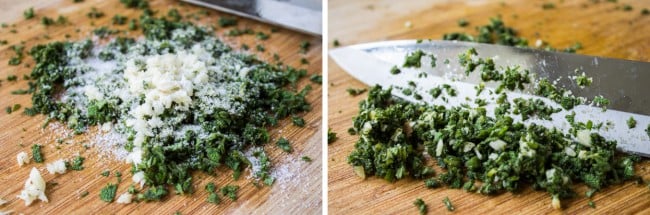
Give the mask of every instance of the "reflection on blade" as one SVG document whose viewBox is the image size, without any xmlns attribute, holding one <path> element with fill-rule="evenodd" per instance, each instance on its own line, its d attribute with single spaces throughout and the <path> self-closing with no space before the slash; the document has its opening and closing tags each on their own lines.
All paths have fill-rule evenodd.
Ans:
<svg viewBox="0 0 650 215">
<path fill-rule="evenodd" d="M 260 21 L 282 26 L 294 30 L 314 35 L 322 35 L 322 23 L 321 0 L 291 0 L 287 1 L 271 0 L 182 0 L 195 4 L 231 13 Z"/>
</svg>

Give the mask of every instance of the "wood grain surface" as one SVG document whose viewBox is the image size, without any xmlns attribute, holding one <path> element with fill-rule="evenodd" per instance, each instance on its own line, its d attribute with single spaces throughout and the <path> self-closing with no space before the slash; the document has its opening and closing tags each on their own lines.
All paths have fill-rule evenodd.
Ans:
<svg viewBox="0 0 650 215">
<path fill-rule="evenodd" d="M 474 26 L 488 24 L 489 18 L 500 15 L 507 24 L 519 30 L 521 35 L 529 40 L 531 46 L 538 38 L 549 42 L 553 47 L 564 48 L 580 41 L 585 48 L 578 53 L 645 61 L 650 61 L 650 15 L 641 15 L 642 8 L 650 8 L 650 1 L 628 1 L 620 0 L 616 3 L 586 0 L 566 1 L 551 0 L 545 1 L 512 0 L 498 1 L 411 1 L 329 0 L 329 47 L 332 48 L 332 41 L 337 38 L 343 46 L 358 43 L 398 39 L 440 39 L 444 33 L 460 31 L 475 34 Z M 416 198 L 422 198 L 429 207 L 429 214 L 449 214 L 441 200 L 448 196 L 456 209 L 453 213 L 464 214 L 625 214 L 650 214 L 650 188 L 630 182 L 606 188 L 592 197 L 597 207 L 593 209 L 587 205 L 588 199 L 584 197 L 586 186 L 576 186 L 578 197 L 563 201 L 565 207 L 561 212 L 550 207 L 550 194 L 525 188 L 518 193 L 506 193 L 494 196 L 486 196 L 449 188 L 425 189 L 423 181 L 407 179 L 392 183 L 376 177 L 371 177 L 364 180 L 356 176 L 347 161 L 347 156 L 353 149 L 358 136 L 351 136 L 345 131 L 352 126 L 352 118 L 358 112 L 358 102 L 365 98 L 367 94 L 353 97 L 346 93 L 346 88 L 363 88 L 368 87 L 346 73 L 330 59 L 329 61 L 328 125 L 340 138 L 328 146 L 328 206 L 330 214 L 417 214 L 417 209 L 413 204 Z M 646 180 L 650 179 L 650 162 L 646 159 L 637 166 L 637 173 Z M 461 29 L 456 21 L 462 18 L 468 20 L 471 26 Z M 555 9 L 543 10 L 541 5 L 547 2 L 555 3 Z M 622 11 L 624 3 L 633 6 L 633 11 Z M 405 27 L 406 22 L 411 22 L 412 28 Z"/>
<path fill-rule="evenodd" d="M 251 174 L 247 169 L 239 180 L 233 182 L 231 170 L 219 169 L 215 177 L 198 172 L 194 174 L 194 193 L 189 195 L 170 195 L 161 202 L 122 204 L 102 202 L 99 198 L 99 190 L 108 183 L 117 183 L 114 171 L 122 171 L 123 179 L 118 188 L 117 195 L 123 194 L 132 183 L 129 163 L 115 160 L 92 145 L 97 140 L 94 127 L 89 134 L 68 137 L 69 133 L 55 123 L 44 129 L 40 128 L 46 118 L 42 116 L 28 117 L 19 112 L 10 114 L 4 112 L 5 107 L 18 103 L 25 107 L 31 106 L 30 95 L 11 95 L 11 91 L 28 88 L 27 81 L 22 79 L 23 75 L 30 73 L 33 60 L 27 55 L 20 66 L 7 66 L 8 59 L 14 54 L 9 45 L 25 42 L 26 50 L 37 44 L 66 39 L 66 33 L 73 41 L 93 36 L 90 31 L 101 26 L 125 30 L 126 26 L 112 26 L 111 19 L 116 13 L 133 18 L 139 17 L 139 10 L 125 8 L 119 1 L 86 0 L 82 3 L 75 3 L 71 0 L 38 0 L 32 1 L 0 0 L 0 22 L 6 23 L 10 27 L 0 29 L 0 40 L 7 40 L 9 44 L 0 46 L 0 77 L 3 81 L 0 87 L 0 154 L 0 199 L 9 200 L 7 204 L 0 206 L 0 211 L 12 211 L 17 214 L 172 214 L 178 211 L 184 214 L 315 214 L 322 210 L 321 162 L 322 106 L 321 86 L 306 79 L 300 82 L 299 88 L 311 83 L 313 89 L 306 98 L 312 105 L 312 111 L 302 115 L 307 122 L 304 128 L 293 126 L 289 120 L 280 121 L 279 126 L 270 129 L 273 142 L 282 136 L 290 140 L 295 150 L 290 154 L 284 153 L 273 144 L 267 144 L 266 149 L 273 163 L 273 170 L 278 176 L 274 186 L 256 188 L 247 177 Z M 261 42 L 252 35 L 237 37 L 223 36 L 228 29 L 217 29 L 215 33 L 238 50 L 242 43 L 252 47 L 250 52 L 269 61 L 276 52 L 286 64 L 307 69 L 310 74 L 321 74 L 321 38 L 284 30 L 272 34 L 269 40 Z M 42 144 L 46 164 L 61 158 L 70 160 L 76 153 L 86 158 L 83 171 L 69 171 L 62 175 L 50 175 L 45 169 L 45 164 L 31 163 L 20 168 L 16 162 L 16 154 L 23 150 L 31 155 L 30 147 L 34 144 Z M 22 200 L 16 198 L 23 186 L 32 167 L 37 167 L 48 184 L 46 193 L 50 201 L 46 203 L 38 201 L 26 207 Z M 170 0 L 149 1 L 152 9 L 164 16 L 171 7 L 178 9 L 185 18 L 201 25 L 217 25 L 217 18 L 225 14 L 210 10 L 208 16 L 185 17 L 196 12 L 201 8 Z M 238 200 L 234 201 L 222 197 L 221 205 L 206 203 L 207 195 L 203 187 L 209 182 L 215 182 L 218 188 L 228 184 L 239 185 Z M 40 24 L 41 17 L 46 16 L 57 19 L 58 15 L 65 15 L 71 24 L 63 26 L 44 26 Z M 271 32 L 272 26 L 245 19 L 239 19 L 239 27 L 249 27 L 257 31 Z M 89 20 L 86 16 L 92 6 L 105 13 L 103 18 Z M 29 7 L 34 7 L 36 15 L 35 19 L 25 20 L 22 16 L 22 12 Z M 305 54 L 299 54 L 300 41 L 310 41 L 312 48 Z M 267 48 L 265 53 L 253 51 L 256 44 L 262 43 Z M 20 79 L 16 82 L 6 82 L 7 75 L 17 75 Z M 105 170 L 111 170 L 111 177 L 104 177 L 99 174 Z M 306 162 L 301 160 L 301 156 L 309 156 L 314 161 Z M 141 33 L 127 32 L 123 35 L 138 37 Z M 300 60 L 304 56 L 311 64 L 301 65 Z M 86 197 L 80 197 L 84 191 L 90 192 Z M 56 141 L 60 138 L 64 139 L 63 144 Z"/>
</svg>

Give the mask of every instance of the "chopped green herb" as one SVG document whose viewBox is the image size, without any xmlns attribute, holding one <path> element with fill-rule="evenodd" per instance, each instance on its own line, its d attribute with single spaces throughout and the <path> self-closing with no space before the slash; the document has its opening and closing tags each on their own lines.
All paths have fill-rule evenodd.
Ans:
<svg viewBox="0 0 650 215">
<path fill-rule="evenodd" d="M 218 21 L 218 25 L 221 27 L 227 27 L 236 26 L 238 22 L 238 20 L 234 17 L 220 17 Z"/>
<path fill-rule="evenodd" d="M 544 10 L 555 9 L 555 4 L 548 2 L 546 4 L 545 2 L 542 6 L 542 7 Z"/>
<path fill-rule="evenodd" d="M 22 106 L 19 104 L 14 104 L 12 107 L 12 112 L 15 112 L 19 110 Z"/>
<path fill-rule="evenodd" d="M 80 198 L 86 197 L 89 193 L 88 191 L 85 191 L 80 194 Z"/>
<path fill-rule="evenodd" d="M 108 170 L 103 171 L 100 175 L 105 176 L 103 177 L 108 177 L 110 175 L 110 171 Z"/>
<path fill-rule="evenodd" d="M 627 121 L 628 128 L 631 129 L 635 128 L 637 123 L 637 121 L 631 116 Z"/>
<path fill-rule="evenodd" d="M 282 149 L 283 151 L 288 152 L 292 152 L 292 148 L 290 142 L 288 140 L 283 137 L 281 137 L 276 143 L 276 145 Z"/>
<path fill-rule="evenodd" d="M 221 189 L 221 194 L 228 197 L 233 201 L 237 199 L 237 192 L 239 188 L 239 186 L 233 185 L 227 185 L 222 188 Z"/>
<path fill-rule="evenodd" d="M 309 64 L 309 61 L 305 58 L 301 58 L 300 61 L 300 63 L 304 65 Z"/>
<path fill-rule="evenodd" d="M 331 129 L 328 129 L 327 138 L 328 144 L 330 144 L 334 142 L 338 139 L 336 133 L 331 131 Z M 649 135 L 650 137 L 650 134 Z"/>
<path fill-rule="evenodd" d="M 168 11 L 167 16 L 168 17 L 174 22 L 179 22 L 182 18 L 182 17 L 179 12 L 176 8 L 173 8 Z"/>
<path fill-rule="evenodd" d="M 143 9 L 148 9 L 149 7 L 147 0 L 120 0 L 120 2 L 126 6 L 128 8 L 134 8 Z"/>
<path fill-rule="evenodd" d="M 307 156 L 303 156 L 301 159 L 306 162 L 312 162 L 312 159 L 311 158 Z"/>
<path fill-rule="evenodd" d="M 448 197 L 445 197 L 442 201 L 446 207 L 448 211 L 454 211 L 455 209 Z"/>
<path fill-rule="evenodd" d="M 87 13 L 86 16 L 91 19 L 96 19 L 100 18 L 104 16 L 104 13 L 98 10 L 96 9 L 98 8 L 92 7 L 90 12 Z"/>
<path fill-rule="evenodd" d="M 397 66 L 393 66 L 390 71 L 391 74 L 395 75 L 401 73 L 401 71 Z"/>
<path fill-rule="evenodd" d="M 424 182 L 426 187 L 429 188 L 437 188 L 441 186 L 441 183 L 435 178 L 429 178 L 431 179 L 426 179 Z"/>
<path fill-rule="evenodd" d="M 212 182 L 208 182 L 210 183 L 207 183 L 205 187 L 206 191 L 208 191 L 210 193 L 214 193 L 216 190 L 216 185 Z"/>
<path fill-rule="evenodd" d="M 593 79 L 591 77 L 587 77 L 583 71 L 582 75 L 576 76 L 574 78 L 577 85 L 583 88 L 591 85 Z"/>
<path fill-rule="evenodd" d="M 421 66 L 421 57 L 425 55 L 425 53 L 421 50 L 417 50 L 414 52 L 410 53 L 406 55 L 405 62 L 403 65 L 403 67 L 410 68 L 408 67 L 420 68 Z"/>
<path fill-rule="evenodd" d="M 221 200 L 218 195 L 218 194 L 214 192 L 210 192 L 212 193 L 209 193 L 207 200 L 207 202 L 215 204 L 220 204 Z"/>
<path fill-rule="evenodd" d="M 85 158 L 80 156 L 76 156 L 73 160 L 72 164 L 70 165 L 70 169 L 74 170 L 79 171 L 84 169 L 83 164 Z"/>
<path fill-rule="evenodd" d="M 596 208 L 596 206 L 594 202 L 590 200 L 588 203 L 589 207 L 594 208 Z"/>
<path fill-rule="evenodd" d="M 41 151 L 41 145 L 37 144 L 35 144 L 31 146 L 32 152 L 32 156 L 33 160 L 37 163 L 43 163 L 44 160 Z"/>
<path fill-rule="evenodd" d="M 112 19 L 112 24 L 117 25 L 122 25 L 126 24 L 126 22 L 128 18 L 125 16 L 119 15 L 121 14 L 116 14 Z"/>
<path fill-rule="evenodd" d="M 257 39 L 264 40 L 266 40 L 270 38 L 270 35 L 260 31 L 261 32 L 257 32 L 256 35 Z"/>
<path fill-rule="evenodd" d="M 304 53 L 303 54 L 308 52 L 310 47 L 311 47 L 311 43 L 308 41 L 302 41 L 299 45 L 300 49 L 300 53 Z"/>
<path fill-rule="evenodd" d="M 314 74 L 310 76 L 310 81 L 311 81 L 318 84 L 322 84 L 322 76 L 317 74 Z"/>
<path fill-rule="evenodd" d="M 418 209 L 420 214 L 423 215 L 427 214 L 428 211 L 426 203 L 420 198 L 417 198 L 413 203 Z"/>
<path fill-rule="evenodd" d="M 159 201 L 163 198 L 162 197 L 166 196 L 168 192 L 166 188 L 165 187 L 161 185 L 162 186 L 155 186 L 151 187 L 144 192 L 145 193 L 140 193 L 137 195 L 137 199 L 141 201 Z"/>
<path fill-rule="evenodd" d="M 458 26 L 462 27 L 466 27 L 470 24 L 469 23 L 466 19 L 462 18 L 457 21 L 458 25 Z"/>
<path fill-rule="evenodd" d="M 335 47 L 339 47 L 340 45 L 340 44 L 339 40 L 335 39 L 333 42 L 333 46 Z"/>
<path fill-rule="evenodd" d="M 345 90 L 347 91 L 349 95 L 354 96 L 356 96 L 362 94 L 368 90 L 365 88 L 356 89 L 352 88 L 348 88 L 348 89 Z"/>
<path fill-rule="evenodd" d="M 115 184 L 111 184 L 109 183 L 108 185 L 101 189 L 99 196 L 102 201 L 110 203 L 114 201 L 113 200 L 116 194 L 117 189 L 117 185 Z"/>
<path fill-rule="evenodd" d="M 135 19 L 131 19 L 128 24 L 128 29 L 132 31 L 135 30 L 137 30 L 138 26 Z"/>
<path fill-rule="evenodd" d="M 301 117 L 296 116 L 292 117 L 293 126 L 294 125 L 300 127 L 304 127 L 305 125 L 305 120 Z"/>
<path fill-rule="evenodd" d="M 257 44 L 256 46 L 256 50 L 260 52 L 265 52 L 265 50 L 266 50 L 264 46 L 260 44 Z"/>
<path fill-rule="evenodd" d="M 30 8 L 24 11 L 23 14 L 25 19 L 31 19 L 35 16 L 33 7 L 30 7 Z"/>
<path fill-rule="evenodd" d="M 624 4 L 622 8 L 624 12 L 625 11 L 632 11 L 633 9 L 633 7 L 632 6 L 628 4 Z"/>
<path fill-rule="evenodd" d="M 593 103 L 598 106 L 603 108 L 601 109 L 604 111 L 605 111 L 610 103 L 610 101 L 602 96 L 598 95 L 600 96 L 597 96 L 593 99 Z"/>
<path fill-rule="evenodd" d="M 7 76 L 7 81 L 12 82 L 10 81 L 15 81 L 13 82 L 17 81 L 17 76 L 15 75 L 11 75 Z"/>
</svg>

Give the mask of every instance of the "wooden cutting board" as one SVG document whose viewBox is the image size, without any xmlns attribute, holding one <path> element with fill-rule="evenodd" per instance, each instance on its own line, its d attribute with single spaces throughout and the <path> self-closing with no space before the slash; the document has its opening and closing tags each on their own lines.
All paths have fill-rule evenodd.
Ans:
<svg viewBox="0 0 650 215">
<path fill-rule="evenodd" d="M 581 42 L 585 48 L 578 53 L 645 61 L 650 61 L 650 15 L 641 15 L 641 8 L 650 8 L 650 1 L 622 1 L 613 3 L 602 0 L 598 3 L 588 0 L 564 1 L 553 0 L 541 1 L 512 0 L 500 1 L 411 1 L 329 0 L 329 47 L 333 48 L 332 41 L 337 38 L 343 46 L 366 42 L 399 39 L 440 39 L 444 33 L 460 31 L 475 34 L 474 27 L 487 24 L 490 18 L 500 14 L 506 24 L 519 30 L 522 36 L 528 39 L 531 46 L 539 38 L 558 48 L 568 47 L 576 42 Z M 449 214 L 442 202 L 443 197 L 449 197 L 459 214 L 542 214 L 553 213 L 584 214 L 609 214 L 650 213 L 650 188 L 630 182 L 605 189 L 594 196 L 595 209 L 590 208 L 584 195 L 585 186 L 578 186 L 576 190 L 580 196 L 563 202 L 566 207 L 563 211 L 553 210 L 550 205 L 550 195 L 527 188 L 516 194 L 506 193 L 491 197 L 448 188 L 426 189 L 422 181 L 409 179 L 391 183 L 376 177 L 371 177 L 363 180 L 356 176 L 347 162 L 347 156 L 353 149 L 358 136 L 351 136 L 345 131 L 352 126 L 352 118 L 358 112 L 358 102 L 365 98 L 367 93 L 353 98 L 345 92 L 346 88 L 363 88 L 368 87 L 346 73 L 331 59 L 327 62 L 329 66 L 328 114 L 329 126 L 340 138 L 328 146 L 328 211 L 333 214 L 416 214 L 417 210 L 412 201 L 420 197 L 428 204 L 430 214 Z M 637 173 L 646 180 L 650 179 L 650 163 L 646 160 L 637 165 Z M 458 27 L 457 22 L 461 17 L 471 22 L 468 28 Z M 543 10 L 541 5 L 546 2 L 555 3 L 555 9 Z M 633 7 L 632 11 L 622 11 L 623 3 L 628 3 Z M 412 28 L 405 27 L 405 22 L 411 22 Z"/>
<path fill-rule="evenodd" d="M 99 191 L 108 183 L 116 183 L 115 170 L 123 173 L 123 179 L 118 188 L 117 195 L 124 193 L 131 184 L 130 165 L 98 152 L 99 147 L 93 147 L 94 133 L 76 136 L 57 144 L 57 139 L 66 137 L 67 132 L 55 124 L 41 130 L 45 117 L 41 116 L 31 117 L 16 113 L 8 114 L 3 111 L 5 107 L 18 103 L 25 107 L 31 106 L 30 95 L 10 95 L 11 91 L 28 88 L 27 82 L 21 78 L 32 70 L 26 65 L 33 65 L 32 57 L 26 57 L 20 66 L 10 66 L 6 63 L 14 54 L 9 46 L 24 41 L 27 50 L 38 44 L 65 39 L 67 33 L 72 41 L 87 38 L 92 30 L 101 26 L 117 29 L 126 29 L 126 26 L 112 26 L 111 19 L 116 13 L 133 18 L 139 17 L 141 11 L 127 8 L 117 1 L 86 0 L 82 3 L 75 3 L 71 0 L 39 0 L 35 1 L 1 0 L 0 5 L 0 22 L 8 23 L 9 27 L 0 29 L 0 40 L 7 40 L 9 44 L 0 46 L 0 79 L 4 79 L 0 88 L 0 170 L 0 198 L 10 202 L 0 207 L 0 211 L 12 211 L 17 214 L 172 214 L 178 211 L 184 214 L 276 214 L 281 213 L 304 214 L 315 214 L 321 211 L 321 171 L 321 144 L 322 140 L 321 111 L 322 104 L 321 86 L 306 79 L 299 83 L 299 88 L 311 83 L 313 89 L 306 98 L 312 105 L 312 111 L 303 115 L 307 123 L 305 128 L 294 127 L 289 120 L 284 120 L 275 128 L 271 129 L 273 143 L 281 136 L 291 140 L 295 152 L 290 154 L 284 153 L 273 144 L 269 144 L 265 147 L 274 165 L 273 169 L 278 175 L 275 185 L 256 189 L 248 178 L 250 171 L 244 172 L 241 179 L 233 182 L 230 170 L 220 169 L 215 177 L 198 172 L 194 174 L 194 194 L 180 196 L 171 194 L 161 202 L 128 204 L 106 203 L 98 199 Z M 285 63 L 300 68 L 306 68 L 310 74 L 321 74 L 321 38 L 300 34 L 285 29 L 272 34 L 269 40 L 260 42 L 252 35 L 237 37 L 223 36 L 228 29 L 217 29 L 215 33 L 238 50 L 242 43 L 252 47 L 250 52 L 271 61 L 273 53 L 277 53 Z M 45 169 L 45 164 L 31 163 L 20 168 L 16 162 L 16 154 L 23 150 L 31 155 L 30 147 L 34 144 L 42 144 L 46 164 L 61 158 L 70 159 L 77 153 L 86 158 L 83 171 L 69 171 L 62 175 L 50 175 Z M 46 193 L 50 201 L 46 203 L 38 201 L 27 207 L 17 197 L 32 167 L 37 167 L 48 184 Z M 223 197 L 221 204 L 215 205 L 206 202 L 207 194 L 203 187 L 209 182 L 214 182 L 219 188 L 229 184 L 241 186 L 236 202 Z M 197 12 L 200 8 L 171 0 L 150 1 L 151 8 L 164 16 L 170 8 L 176 8 L 185 16 Z M 203 25 L 217 25 L 218 17 L 225 14 L 209 10 L 210 15 L 184 18 Z M 63 26 L 44 26 L 40 24 L 41 17 L 46 16 L 56 19 L 59 14 L 67 17 L 70 24 Z M 239 19 L 239 27 L 249 27 L 257 31 L 271 32 L 272 26 L 251 20 Z M 92 6 L 105 13 L 103 18 L 90 20 L 86 16 Z M 34 7 L 36 15 L 34 19 L 24 20 L 21 13 L 29 7 Z M 299 54 L 300 41 L 308 41 L 313 45 L 307 54 Z M 254 50 L 257 43 L 265 44 L 266 52 L 260 54 Z M 6 82 L 7 75 L 17 75 L 20 79 L 16 82 Z M 105 170 L 111 170 L 111 177 L 104 177 L 99 174 Z M 300 60 L 303 56 L 309 61 L 310 65 L 301 65 Z M 309 156 L 314 161 L 306 162 L 301 160 L 301 156 Z M 139 32 L 128 32 L 129 36 L 140 36 Z M 80 197 L 84 191 L 90 192 L 86 197 Z M 17 33 L 10 33 L 13 28 Z"/>
</svg>

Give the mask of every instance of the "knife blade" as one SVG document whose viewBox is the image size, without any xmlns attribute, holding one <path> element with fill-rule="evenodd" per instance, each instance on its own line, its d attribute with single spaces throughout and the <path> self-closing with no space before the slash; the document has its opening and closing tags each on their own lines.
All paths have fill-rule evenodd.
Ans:
<svg viewBox="0 0 650 215">
<path fill-rule="evenodd" d="M 547 51 L 533 49 L 452 41 L 429 41 L 401 40 L 361 44 L 330 50 L 330 57 L 343 69 L 355 78 L 368 85 L 394 86 L 406 88 L 411 81 L 416 85 L 415 92 L 423 98 L 419 100 L 405 94 L 398 90 L 393 90 L 393 94 L 410 102 L 457 106 L 464 104 L 472 106 L 468 100 L 483 99 L 489 102 L 486 108 L 490 113 L 496 106 L 491 99 L 497 96 L 484 93 L 477 96 L 475 87 L 481 83 L 480 73 L 475 72 L 466 77 L 464 70 L 458 62 L 458 55 L 474 47 L 481 58 L 492 58 L 497 66 L 501 68 L 518 66 L 522 69 L 530 71 L 534 79 L 545 78 L 552 81 L 557 86 L 570 90 L 574 95 L 591 99 L 597 96 L 603 96 L 611 101 L 607 111 L 591 105 L 578 105 L 570 111 L 562 111 L 552 115 L 552 120 L 530 119 L 522 122 L 526 124 L 534 123 L 567 131 L 572 126 L 565 120 L 565 116 L 575 111 L 575 121 L 593 120 L 594 124 L 601 123 L 605 124 L 598 132 L 604 137 L 618 142 L 618 149 L 624 152 L 650 157 L 650 139 L 645 130 L 650 121 L 650 98 L 644 94 L 650 91 L 650 85 L 646 84 L 650 81 L 650 63 L 643 62 Z M 429 66 L 432 59 L 423 57 L 421 69 L 401 68 L 402 72 L 398 75 L 393 75 L 389 72 L 394 65 L 401 66 L 407 54 L 417 50 L 421 50 L 434 55 L 436 59 L 436 67 Z M 551 100 L 532 94 L 534 84 L 530 84 L 522 91 L 508 92 L 508 99 L 511 103 L 514 98 L 527 98 L 541 99 L 555 108 L 561 107 Z M 427 94 L 428 90 L 443 84 L 450 84 L 459 92 L 456 97 L 434 98 Z M 571 77 L 583 72 L 593 79 L 591 86 L 580 88 Z M 633 116 L 639 126 L 629 130 L 626 121 Z M 486 91 L 496 89 L 497 83 L 485 82 Z M 513 116 L 517 120 L 521 121 L 521 117 Z"/>
<path fill-rule="evenodd" d="M 181 0 L 183 1 L 209 8 L 214 9 L 260 21 L 287 28 L 297 31 L 318 36 L 322 35 L 322 1 L 320 0 L 228 0 Z"/>
</svg>

